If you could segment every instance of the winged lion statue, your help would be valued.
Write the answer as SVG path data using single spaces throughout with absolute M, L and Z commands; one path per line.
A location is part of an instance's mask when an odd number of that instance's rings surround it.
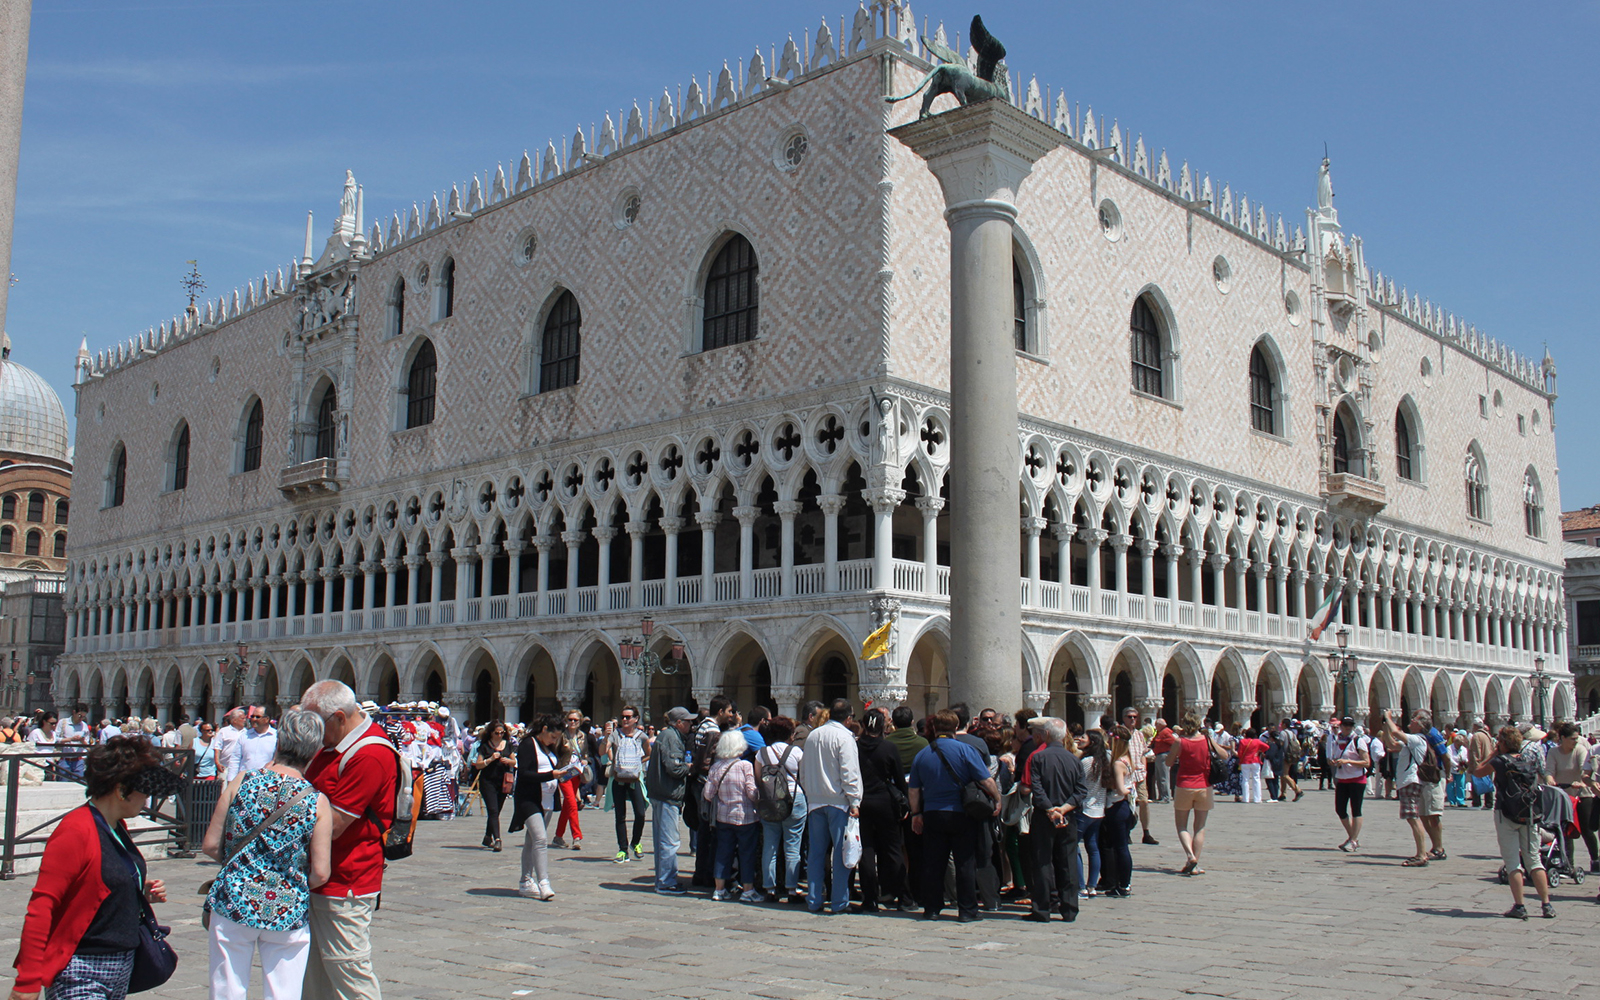
M 963 107 L 973 102 L 997 98 L 1009 98 L 1009 87 L 1004 60 L 1006 48 L 986 30 L 979 15 L 972 18 L 969 35 L 972 47 L 978 56 L 976 71 L 971 70 L 961 56 L 944 44 L 923 36 L 924 45 L 941 62 L 910 92 L 902 96 L 884 98 L 890 104 L 910 99 L 920 92 L 925 92 L 919 118 L 929 116 L 932 102 L 941 94 L 952 94 Z

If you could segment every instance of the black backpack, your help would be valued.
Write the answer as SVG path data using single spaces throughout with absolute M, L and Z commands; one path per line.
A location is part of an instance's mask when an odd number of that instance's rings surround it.
M 758 753 L 757 794 L 756 813 L 763 822 L 780 823 L 788 819 L 793 812 L 794 798 L 789 786 L 785 767 L 787 759 L 794 748 L 794 743 L 789 743 L 776 763 L 771 764 L 761 763 Z
M 1497 808 L 1507 819 L 1517 823 L 1529 823 L 1542 781 L 1539 769 L 1534 762 L 1522 756 L 1505 755 L 1505 766 L 1500 770 L 1497 791 Z

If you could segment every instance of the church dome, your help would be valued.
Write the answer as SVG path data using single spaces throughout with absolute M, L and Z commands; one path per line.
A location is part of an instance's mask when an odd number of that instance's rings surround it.
M 68 462 L 70 441 L 65 411 L 58 395 L 44 379 L 32 370 L 5 358 L 0 360 L 0 450 Z

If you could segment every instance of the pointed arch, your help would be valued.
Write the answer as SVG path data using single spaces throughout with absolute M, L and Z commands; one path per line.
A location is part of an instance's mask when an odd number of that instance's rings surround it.
M 759 262 L 754 246 L 744 234 L 730 230 L 719 237 L 705 267 L 698 291 L 701 310 L 699 350 L 707 351 L 755 339 L 759 334 Z
M 1409 393 L 1402 398 L 1397 406 L 1394 418 L 1395 466 L 1397 479 L 1418 483 L 1426 482 L 1426 448 L 1423 423 L 1419 409 L 1414 398 Z

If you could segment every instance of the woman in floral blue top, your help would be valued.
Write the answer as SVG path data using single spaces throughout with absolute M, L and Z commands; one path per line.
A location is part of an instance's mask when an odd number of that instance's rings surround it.
M 314 713 L 291 708 L 279 722 L 275 761 L 267 767 L 239 775 L 224 788 L 203 843 L 204 853 L 223 864 L 207 898 L 210 939 L 211 1000 L 245 1000 L 255 951 L 259 948 L 267 1000 L 299 999 L 311 942 L 307 919 L 310 891 L 329 878 L 332 811 L 328 801 L 303 778 L 302 770 L 322 747 L 324 722 Z

